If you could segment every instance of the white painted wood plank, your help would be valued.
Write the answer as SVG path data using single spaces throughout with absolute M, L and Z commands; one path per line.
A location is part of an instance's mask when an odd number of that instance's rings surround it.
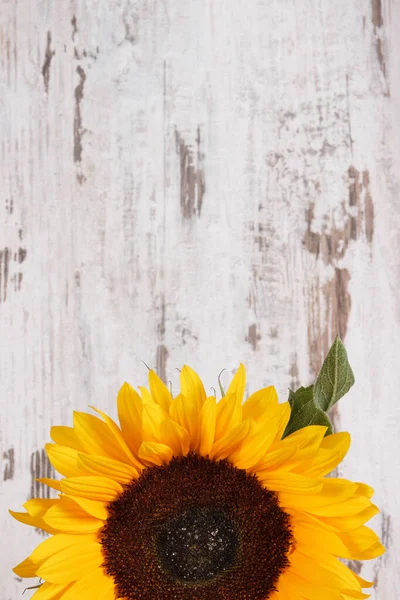
M 0 434 L 3 479 L 0 494 L 2 508 L 18 508 L 31 493 L 44 493 L 31 482 L 48 468 L 40 453 L 52 423 L 70 423 L 71 411 L 93 403 L 115 414 L 114 397 L 121 382 L 145 383 L 147 362 L 177 387 L 178 368 L 186 361 L 201 372 L 208 386 L 214 385 L 220 367 L 232 372 L 242 360 L 248 367 L 249 389 L 273 382 L 284 399 L 288 386 L 311 383 L 337 330 L 344 337 L 358 382 L 335 416 L 336 426 L 353 431 L 353 448 L 339 474 L 372 483 L 383 512 L 372 524 L 390 546 L 386 557 L 362 567 L 362 576 L 377 578 L 374 600 L 398 599 L 400 590 L 398 537 L 400 488 L 392 475 L 396 466 L 399 375 L 396 362 L 399 333 L 399 193 L 400 73 L 398 68 L 400 9 L 398 0 L 345 1 L 291 0 L 248 2 L 229 0 L 183 3 L 176 0 L 65 2 L 14 0 L 0 5 L 1 110 L 0 275 L 0 388 L 2 407 Z M 17 597 L 22 587 L 9 571 L 39 539 L 34 532 L 23 531 L 2 512 L 1 529 L 7 551 L 2 561 L 0 596 L 6 600 Z

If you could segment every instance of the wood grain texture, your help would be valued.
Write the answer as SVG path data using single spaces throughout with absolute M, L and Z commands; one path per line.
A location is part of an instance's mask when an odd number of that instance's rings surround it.
M 0 5 L 0 129 L 0 283 L 1 511 L 2 552 L 0 598 L 10 600 L 19 597 L 22 585 L 10 570 L 41 538 L 8 518 L 6 508 L 18 509 L 31 494 L 41 496 L 46 493 L 34 478 L 51 474 L 42 449 L 52 424 L 70 424 L 72 411 L 94 404 L 115 414 L 114 400 L 120 383 L 144 384 L 148 363 L 177 389 L 178 368 L 186 361 L 199 371 L 208 386 L 215 386 L 219 369 L 227 368 L 226 380 L 242 360 L 248 368 L 248 390 L 273 382 L 284 400 L 289 386 L 311 383 L 336 332 L 342 333 L 356 377 L 356 385 L 335 414 L 335 427 L 352 431 L 353 446 L 338 474 L 373 484 L 382 514 L 371 522 L 389 548 L 384 558 L 354 568 L 366 578 L 375 578 L 373 600 L 397 600 L 400 596 L 400 489 L 397 473 L 400 372 L 397 365 L 400 334 L 400 67 L 400 0 L 279 0 L 195 0 L 99 0 L 95 1 L 3 0 Z

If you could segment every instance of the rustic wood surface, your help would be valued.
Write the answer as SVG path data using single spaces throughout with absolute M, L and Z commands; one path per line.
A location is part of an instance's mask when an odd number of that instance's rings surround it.
M 1 559 L 0 600 L 18 599 L 24 586 L 9 570 L 39 542 L 41 536 L 9 519 L 6 508 L 18 509 L 28 497 L 47 494 L 35 478 L 52 472 L 42 450 L 52 424 L 70 424 L 73 409 L 84 409 L 91 403 L 115 413 L 115 393 L 125 379 L 135 385 L 146 383 L 146 361 L 177 389 L 178 368 L 186 361 L 200 372 L 208 387 L 215 386 L 219 370 L 226 367 L 225 381 L 242 360 L 248 368 L 248 390 L 273 382 L 284 400 L 289 386 L 311 383 L 337 331 L 344 338 L 357 383 L 335 413 L 335 427 L 351 431 L 354 444 L 338 474 L 373 484 L 382 513 L 371 522 L 389 549 L 382 559 L 352 566 L 366 578 L 375 578 L 374 600 L 397 600 L 400 596 L 400 556 L 399 410 L 400 268 L 400 0 L 195 0 L 186 3 L 179 0 L 2 0 L 0 4 L 1 113 L 0 234 Z

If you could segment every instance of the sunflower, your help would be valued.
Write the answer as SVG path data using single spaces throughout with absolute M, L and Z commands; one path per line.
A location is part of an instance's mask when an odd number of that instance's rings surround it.
M 327 427 L 309 426 L 283 437 L 291 413 L 289 402 L 279 403 L 275 389 L 269 386 L 254 393 L 243 403 L 246 369 L 241 365 L 221 401 L 207 396 L 201 380 L 191 368 L 184 366 L 180 374 L 181 392 L 175 399 L 153 370 L 149 372 L 149 389 L 140 388 L 140 394 L 125 382 L 118 395 L 119 427 L 110 417 L 95 409 L 99 417 L 76 411 L 72 427 L 58 426 L 51 429 L 52 444 L 45 446 L 50 462 L 63 476 L 61 480 L 40 480 L 60 493 L 56 499 L 30 499 L 24 505 L 26 512 L 10 512 L 17 520 L 52 534 L 13 570 L 20 577 L 40 577 L 42 582 L 33 594 L 34 600 L 231 600 L 347 600 L 367 598 L 361 588 L 372 586 L 343 564 L 339 558 L 362 560 L 380 556 L 384 550 L 375 533 L 363 524 L 379 511 L 370 501 L 373 491 L 368 485 L 326 476 L 338 465 L 350 447 L 349 433 L 326 435 Z

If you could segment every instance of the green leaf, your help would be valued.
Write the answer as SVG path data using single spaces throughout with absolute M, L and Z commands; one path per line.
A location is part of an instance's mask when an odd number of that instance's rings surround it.
M 292 410 L 292 416 L 295 416 L 297 412 L 303 408 L 304 406 L 313 401 L 313 385 L 311 385 L 306 388 L 302 386 L 295 392 L 289 389 L 289 396 L 288 400 Z
M 337 336 L 326 357 L 315 383 L 314 390 L 314 400 L 317 406 L 324 411 L 329 411 L 332 407 L 341 397 L 347 393 L 354 383 L 354 375 L 349 363 L 346 350 L 340 338 Z
M 291 407 L 291 417 L 283 435 L 283 438 L 298 430 L 311 425 L 319 425 L 329 427 L 325 435 L 332 434 L 332 425 L 328 416 L 320 408 L 316 406 L 314 399 L 314 386 L 312 385 L 306 388 L 301 387 L 295 392 L 289 389 L 289 403 Z

